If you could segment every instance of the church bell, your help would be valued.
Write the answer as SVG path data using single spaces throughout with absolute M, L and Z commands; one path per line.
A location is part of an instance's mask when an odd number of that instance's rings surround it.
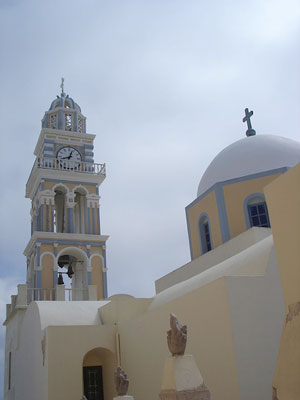
M 69 278 L 72 278 L 72 275 L 74 275 L 74 272 L 70 263 L 68 266 L 68 269 L 67 274 Z
M 58 285 L 63 285 L 64 284 L 63 277 L 61 272 L 59 272 L 58 280 L 57 284 L 58 282 Z

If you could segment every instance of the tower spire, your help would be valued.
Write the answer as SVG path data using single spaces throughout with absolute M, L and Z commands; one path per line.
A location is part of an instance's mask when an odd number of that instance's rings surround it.
M 61 92 L 61 96 L 65 97 L 64 86 L 64 77 L 61 78 L 61 83 L 60 88 L 63 90 Z

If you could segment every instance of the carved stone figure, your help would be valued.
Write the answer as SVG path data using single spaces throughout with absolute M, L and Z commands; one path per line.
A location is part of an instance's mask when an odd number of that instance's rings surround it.
M 118 366 L 114 374 L 116 391 L 118 396 L 124 396 L 126 395 L 128 390 L 129 382 L 128 378 L 126 374 L 120 366 Z
M 279 400 L 277 396 L 277 389 L 274 387 L 272 387 L 272 400 Z
M 177 317 L 173 314 L 171 312 L 170 317 L 170 327 L 171 329 L 167 331 L 167 340 L 169 351 L 171 352 L 172 356 L 183 355 L 185 351 L 187 339 L 187 327 L 186 325 L 182 326 L 178 321 Z

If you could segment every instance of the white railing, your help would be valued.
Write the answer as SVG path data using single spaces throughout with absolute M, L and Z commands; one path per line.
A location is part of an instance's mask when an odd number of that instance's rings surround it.
M 28 304 L 32 301 L 53 301 L 56 299 L 55 292 L 55 288 L 28 288 L 27 291 L 27 304 Z
M 6 305 L 6 318 L 10 318 L 9 317 L 13 311 L 26 308 L 33 301 L 97 301 L 97 285 L 89 285 L 84 288 L 67 288 L 63 285 L 58 285 L 54 288 L 28 288 L 26 284 L 18 284 L 18 295 L 11 295 L 11 303 Z
M 53 301 L 57 300 L 74 301 L 80 301 L 89 300 L 89 295 L 88 288 L 61 288 L 64 292 L 62 292 L 62 299 L 61 296 L 57 296 L 57 288 L 28 288 L 27 291 L 27 305 L 32 301 Z
M 36 168 L 51 169 L 57 170 L 77 172 L 84 173 L 88 173 L 106 176 L 106 169 L 105 164 L 92 163 L 88 162 L 80 161 L 82 162 L 65 160 L 60 158 L 55 158 L 37 157 L 32 170 Z
M 65 300 L 68 301 L 79 301 L 88 300 L 88 289 L 74 288 L 65 288 Z

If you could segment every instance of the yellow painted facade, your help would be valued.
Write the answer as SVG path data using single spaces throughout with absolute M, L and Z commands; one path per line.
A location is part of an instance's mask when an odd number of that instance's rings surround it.
M 103 284 L 102 271 L 103 267 L 101 258 L 95 255 L 92 259 L 91 263 L 92 271 L 91 275 L 92 279 L 92 285 L 96 285 L 97 287 L 97 298 L 98 300 L 103 299 L 104 295 L 103 290 Z
M 115 326 L 52 326 L 47 328 L 48 368 L 51 373 L 48 377 L 48 400 L 66 400 L 66 392 L 69 399 L 77 399 L 82 397 L 83 389 L 82 367 L 89 363 L 89 355 L 91 351 L 94 359 L 98 359 L 103 367 L 103 380 L 107 383 L 104 387 L 104 393 L 105 399 L 112 399 L 115 395 L 113 379 L 116 366 L 115 343 Z M 63 353 L 64 363 L 57 363 L 61 358 Z
M 53 274 L 54 268 L 54 258 L 51 254 L 47 254 L 42 257 L 42 266 L 41 264 L 42 270 L 42 288 L 45 289 L 54 288 L 53 276 L 55 275 Z
M 118 324 L 118 328 L 121 339 L 121 359 L 122 365 L 129 377 L 134 377 L 130 385 L 130 391 L 134 394 L 136 399 L 155 400 L 161 388 L 162 376 L 165 360 L 169 354 L 166 342 L 166 332 L 169 328 L 169 316 L 170 312 L 174 313 L 182 322 L 188 326 L 188 338 L 186 354 L 193 354 L 205 383 L 211 389 L 211 399 L 217 399 L 240 400 L 236 361 L 227 295 L 225 277 L 175 299 L 169 303 L 135 318 Z M 151 390 L 145 391 L 149 384 L 149 374 L 151 378 Z M 210 361 L 214 359 L 214 364 Z
M 52 190 L 54 186 L 58 185 L 59 183 L 60 182 L 47 181 L 47 179 L 44 183 L 44 190 Z M 87 189 L 90 194 L 96 194 L 97 192 L 96 186 L 83 183 L 82 186 L 83 186 Z M 62 181 L 62 185 L 66 186 L 69 190 L 70 192 L 76 187 L 80 185 L 79 183 L 75 183 L 67 182 Z
M 265 186 L 281 175 L 276 174 L 254 179 L 237 182 L 222 186 L 227 217 L 230 240 L 247 230 L 246 219 L 244 204 L 247 197 L 253 194 L 258 193 L 262 194 Z M 192 250 L 193 258 L 198 258 L 201 254 L 201 249 L 199 229 L 199 219 L 202 213 L 208 214 L 209 220 L 212 244 L 212 248 L 216 248 L 223 243 L 220 224 L 220 218 L 217 206 L 216 194 L 215 189 L 200 200 L 187 209 L 190 232 L 190 239 Z
M 246 223 L 246 219 L 244 209 L 244 203 L 246 198 L 250 195 L 256 193 L 263 193 L 263 190 L 266 185 L 271 182 L 279 176 L 279 174 L 275 174 L 255 179 L 238 182 L 223 186 L 224 198 L 225 202 L 228 221 L 230 236 L 232 238 L 238 235 L 243 232 L 247 229 Z
M 42 289 L 47 289 L 54 288 L 58 282 L 54 282 L 54 278 L 55 264 L 54 266 L 55 258 L 54 256 L 55 252 L 54 244 L 41 244 L 40 249 L 41 271 Z M 97 299 L 99 300 L 104 298 L 103 284 L 103 276 L 102 272 L 104 267 L 103 262 L 103 250 L 102 246 L 91 246 L 90 254 L 91 258 L 91 285 L 97 285 Z M 81 250 L 85 253 L 88 259 L 88 250 L 86 245 L 76 245 L 76 243 L 74 247 L 74 242 L 71 240 L 69 244 L 57 244 L 57 254 L 60 254 L 64 249 L 77 248 Z
M 199 233 L 199 219 L 202 213 L 206 213 L 208 215 L 209 219 L 212 238 L 213 249 L 221 244 L 222 244 L 221 230 L 220 229 L 218 212 L 215 191 L 212 191 L 205 197 L 188 209 L 187 212 L 190 229 L 190 236 L 193 258 L 198 258 L 201 254 L 201 249 Z
M 265 188 L 265 193 L 267 201 L 271 223 L 276 253 L 278 260 L 283 293 L 286 311 L 286 318 L 282 333 L 279 354 L 274 378 L 273 385 L 277 392 L 278 399 L 291 400 L 300 400 L 300 394 L 300 286 L 300 183 L 300 163 Z

